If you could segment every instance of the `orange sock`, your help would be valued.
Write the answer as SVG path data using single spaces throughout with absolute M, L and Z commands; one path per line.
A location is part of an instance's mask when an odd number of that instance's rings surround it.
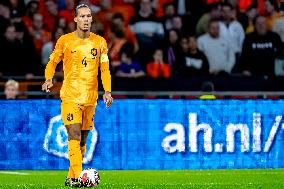
M 80 141 L 75 140 L 71 140 L 69 141 L 68 142 L 68 155 L 70 163 L 70 168 L 72 169 L 74 176 L 75 179 L 79 178 L 79 176 L 82 171 L 82 156 L 80 148 Z
M 74 173 L 70 165 L 67 177 L 70 178 L 75 178 Z
M 86 145 L 82 146 L 80 148 L 82 156 L 82 160 L 83 160 L 86 150 Z

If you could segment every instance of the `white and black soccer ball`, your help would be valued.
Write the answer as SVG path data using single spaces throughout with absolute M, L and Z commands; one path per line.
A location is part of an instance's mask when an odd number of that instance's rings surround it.
M 97 186 L 100 182 L 100 179 L 98 171 L 92 168 L 86 168 L 88 169 L 84 169 L 81 173 L 78 179 L 78 180 L 81 184 L 84 187 L 93 188 Z

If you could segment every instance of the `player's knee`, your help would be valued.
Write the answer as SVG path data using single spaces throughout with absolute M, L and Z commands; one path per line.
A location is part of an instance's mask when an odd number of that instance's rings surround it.
M 81 139 L 81 135 L 80 131 L 74 130 L 70 129 L 72 130 L 69 130 L 68 136 L 69 140 L 76 140 L 80 141 Z

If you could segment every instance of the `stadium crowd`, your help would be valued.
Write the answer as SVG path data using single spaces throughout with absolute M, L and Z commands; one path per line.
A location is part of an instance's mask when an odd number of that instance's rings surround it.
M 121 78 L 170 78 L 178 76 L 185 77 L 207 77 L 238 75 L 244 77 L 254 76 L 268 78 L 273 78 L 277 76 L 284 76 L 284 14 L 283 3 L 279 0 L 229 0 L 225 1 L 217 0 L 83 0 L 79 1 L 71 0 L 0 0 L 0 50 L 1 54 L 0 77 L 23 76 L 26 80 L 30 80 L 37 76 L 43 76 L 45 66 L 57 40 L 63 34 L 74 31 L 76 26 L 73 20 L 73 8 L 76 4 L 85 3 L 91 8 L 95 22 L 92 27 L 92 32 L 99 34 L 107 39 L 112 75 Z M 61 65 L 57 69 L 56 77 L 63 77 Z

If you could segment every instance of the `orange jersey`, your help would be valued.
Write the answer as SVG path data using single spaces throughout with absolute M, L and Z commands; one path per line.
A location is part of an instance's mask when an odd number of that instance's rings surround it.
M 109 69 L 109 60 L 107 54 L 107 46 L 106 42 L 104 38 L 98 35 L 91 33 L 89 37 L 85 39 L 82 39 L 76 36 L 75 32 L 66 34 L 60 37 L 57 42 L 54 50 L 50 57 L 50 60 L 46 67 L 45 71 L 45 75 L 46 81 L 53 78 L 56 66 L 62 59 L 63 61 L 64 79 L 62 87 L 60 92 L 60 96 L 63 102 L 71 102 L 86 105 L 95 105 L 98 97 L 98 68 L 100 67 L 102 83 L 105 91 L 111 92 L 111 77 Z

